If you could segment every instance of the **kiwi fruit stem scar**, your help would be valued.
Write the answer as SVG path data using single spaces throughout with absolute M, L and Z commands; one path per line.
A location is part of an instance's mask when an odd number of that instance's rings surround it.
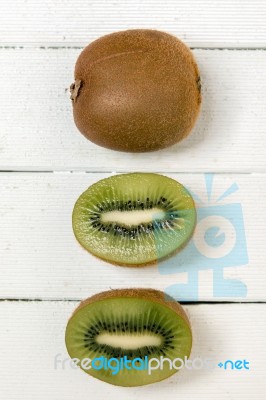
M 70 99 L 74 101 L 75 102 L 76 102 L 78 94 L 79 94 L 79 91 L 82 85 L 82 81 L 78 79 L 70 86 L 70 92 L 71 94 Z

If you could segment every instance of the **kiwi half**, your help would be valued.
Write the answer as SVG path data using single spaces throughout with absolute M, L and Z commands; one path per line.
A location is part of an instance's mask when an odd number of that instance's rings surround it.
M 175 373 L 176 369 L 170 367 L 169 363 L 165 362 L 162 369 L 155 369 L 149 375 L 147 369 L 137 369 L 145 359 L 165 357 L 171 360 L 178 358 L 182 360 L 190 355 L 192 344 L 192 334 L 189 321 L 183 308 L 171 298 L 166 299 L 164 293 L 150 289 L 122 289 L 104 292 L 96 295 L 82 302 L 74 312 L 67 325 L 66 332 L 66 347 L 71 358 L 79 359 L 78 364 L 85 372 L 103 381 L 120 386 L 140 386 L 156 382 L 165 379 Z M 140 359 L 134 361 L 136 368 L 128 369 L 124 367 L 114 374 L 112 369 L 102 367 L 104 362 L 98 358 L 103 357 L 108 360 L 115 358 L 119 360 L 125 357 L 129 360 Z M 95 358 L 99 359 L 97 364 L 100 369 L 88 368 L 83 368 L 80 361 L 87 359 L 94 360 Z
M 198 68 L 191 51 L 187 46 L 175 37 L 166 33 L 154 30 L 137 29 L 113 33 L 100 38 L 87 46 L 80 55 L 75 66 L 75 80 L 70 89 L 75 123 L 82 134 L 93 142 L 101 146 L 115 150 L 131 152 L 145 152 L 161 149 L 178 142 L 188 135 L 194 124 L 199 112 L 201 100 L 200 80 Z
M 182 248 L 192 236 L 196 221 L 196 212 L 194 202 L 188 191 L 177 181 L 162 175 L 150 173 L 128 173 L 130 174 L 117 175 L 101 180 L 87 189 L 79 198 L 74 207 L 72 220 L 74 233 L 81 245 L 90 252 L 100 258 L 115 264 L 135 266 L 152 263 Z

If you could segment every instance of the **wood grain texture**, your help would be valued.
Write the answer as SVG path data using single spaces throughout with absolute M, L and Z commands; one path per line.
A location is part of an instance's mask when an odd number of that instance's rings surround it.
M 81 0 L 62 0 L 58 1 L 46 0 L 39 2 L 28 0 L 24 2 L 17 0 L 11 0 L 8 2 L 2 1 L 0 5 L 0 44 L 5 45 L 16 45 L 20 44 L 31 46 L 42 44 L 56 46 L 83 45 L 104 34 L 119 30 L 134 28 L 150 28 L 165 30 L 178 36 L 187 42 L 190 46 L 207 47 L 265 47 L 266 41 L 265 23 L 266 7 L 265 1 L 261 0 L 203 0 L 165 0 L 162 4 L 162 0 L 138 0 L 134 1 L 122 0 L 92 0 L 88 2 Z
M 265 323 L 266 305 L 241 304 L 219 305 L 194 305 L 185 307 L 191 321 L 194 340 L 191 360 L 197 357 L 210 358 L 217 364 L 221 361 L 245 359 L 250 362 L 250 370 L 225 370 L 218 367 L 212 370 L 182 370 L 168 379 L 159 383 L 142 387 L 130 388 L 115 387 L 88 376 L 82 371 L 73 369 L 65 362 L 65 370 L 59 362 L 55 369 L 55 356 L 60 360 L 69 359 L 64 344 L 64 334 L 67 321 L 77 304 L 73 302 L 0 302 L 0 327 L 1 359 L 0 368 L 2 397 L 9 400 L 32 399 L 47 400 L 73 400 L 73 398 L 90 398 L 101 400 L 106 397 L 118 400 L 128 400 L 149 398 L 170 400 L 176 398 L 177 394 L 179 400 L 198 399 L 236 400 L 240 398 L 249 400 L 253 397 L 257 400 L 263 400 L 266 388 L 264 366 L 266 354 L 265 349 Z
M 144 399 L 172 399 L 264 400 L 266 388 L 265 377 L 265 353 L 266 304 L 249 304 L 250 301 L 266 301 L 265 237 L 266 155 L 265 137 L 266 131 L 266 31 L 265 27 L 266 5 L 265 0 L 114 0 L 44 0 L 40 2 L 33 0 L 2 0 L 0 4 L 0 68 L 1 72 L 0 121 L 0 170 L 39 171 L 32 173 L 0 173 L 0 299 L 57 299 L 61 301 L 0 301 L 0 397 L 10 400 L 70 400 L 82 398 L 127 400 Z M 191 320 L 194 337 L 192 357 L 210 357 L 217 361 L 244 359 L 250 360 L 251 371 L 227 371 L 217 368 L 212 371 L 183 371 L 157 385 L 130 389 L 110 386 L 67 367 L 55 369 L 54 360 L 56 353 L 68 360 L 64 342 L 64 332 L 67 320 L 78 303 L 64 300 L 81 299 L 110 288 L 147 287 L 164 290 L 170 285 L 179 284 L 188 287 L 189 271 L 162 275 L 156 266 L 141 270 L 115 267 L 96 259 L 80 247 L 74 238 L 71 225 L 71 213 L 76 197 L 91 184 L 115 171 L 164 171 L 190 188 L 203 200 L 202 206 L 242 204 L 249 262 L 243 265 L 227 267 L 222 271 L 224 279 L 237 280 L 247 287 L 247 297 L 215 297 L 215 267 L 198 271 L 199 287 L 198 301 L 242 301 L 246 304 L 203 304 L 184 306 Z M 71 105 L 67 89 L 72 82 L 75 61 L 82 48 L 95 39 L 107 33 L 131 28 L 149 28 L 163 30 L 176 35 L 192 47 L 201 71 L 203 98 L 202 113 L 192 135 L 179 145 L 153 154 L 126 154 L 109 151 L 92 144 L 80 135 L 73 123 Z M 211 200 L 209 204 L 202 172 L 216 172 Z M 216 200 L 235 182 L 240 190 L 220 201 Z M 76 173 L 44 173 L 40 171 L 71 171 Z
M 71 101 L 66 90 L 73 79 L 74 64 L 80 50 L 66 49 L 48 50 L 34 49 L 1 49 L 0 54 L 0 61 L 2 77 L 0 105 L 1 109 L 0 130 L 0 170 L 64 170 L 111 171 L 129 171 L 137 168 L 144 171 L 203 172 L 209 171 L 222 172 L 265 172 L 266 148 L 263 144 L 265 140 L 266 115 L 265 111 L 266 97 L 266 51 L 221 51 L 195 50 L 194 54 L 199 64 L 202 79 L 203 93 L 203 102 L 201 115 L 192 134 L 181 143 L 162 151 L 142 154 L 121 153 L 99 147 L 86 140 L 78 131 L 73 122 Z
M 169 259 L 170 264 L 157 265 L 140 269 L 113 266 L 92 256 L 77 243 L 72 232 L 71 219 L 72 209 L 77 198 L 88 186 L 109 174 L 49 173 L 0 173 L 1 196 L 0 201 L 0 258 L 1 262 L 0 275 L 0 298 L 80 299 L 109 288 L 138 287 L 148 287 L 163 290 L 174 284 L 186 284 L 191 276 L 191 262 L 196 264 L 201 251 L 192 253 L 189 247 L 178 255 Z M 169 176 L 181 182 L 193 192 L 199 211 L 201 207 L 222 206 L 217 210 L 210 212 L 214 215 L 228 217 L 222 207 L 229 206 L 229 216 L 235 213 L 234 209 L 230 209 L 230 205 L 240 203 L 243 211 L 244 228 L 240 226 L 240 230 L 245 229 L 248 257 L 246 262 L 238 262 L 238 258 L 246 250 L 245 242 L 241 243 L 240 250 L 233 262 L 225 263 L 223 270 L 224 279 L 234 279 L 242 282 L 247 288 L 247 294 L 239 296 L 237 291 L 230 294 L 217 295 L 215 291 L 224 282 L 214 274 L 218 267 L 215 259 L 205 270 L 203 265 L 198 267 L 199 295 L 195 300 L 206 301 L 230 300 L 235 301 L 265 301 L 266 270 L 265 265 L 266 252 L 265 243 L 265 218 L 266 176 L 253 174 L 219 174 L 214 177 L 211 198 L 209 203 L 203 174 L 170 174 Z M 222 200 L 217 200 L 232 184 L 236 184 L 239 190 Z M 176 289 L 174 294 L 182 300 L 187 298 Z M 236 215 L 233 225 L 237 227 L 239 223 Z M 185 258 L 184 265 L 180 265 L 181 256 Z M 226 280 L 224 285 L 231 285 Z

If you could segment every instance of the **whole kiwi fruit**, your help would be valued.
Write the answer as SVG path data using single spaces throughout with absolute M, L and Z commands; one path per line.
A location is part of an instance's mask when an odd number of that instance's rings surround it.
M 75 68 L 75 80 L 70 89 L 75 123 L 83 135 L 96 144 L 110 149 L 129 152 L 146 152 L 165 148 L 178 142 L 188 135 L 194 125 L 199 112 L 201 100 L 199 71 L 191 51 L 186 45 L 174 36 L 160 31 L 143 29 L 137 29 L 113 33 L 102 37 L 88 45 L 79 56 Z
M 121 386 L 141 386 L 157 382 L 167 378 L 178 370 L 170 367 L 169 361 L 179 360 L 178 366 L 190 355 L 192 344 L 192 334 L 189 320 L 182 306 L 174 300 L 158 290 L 133 288 L 106 291 L 95 295 L 82 302 L 74 312 L 67 324 L 65 337 L 67 350 L 71 358 L 76 360 L 81 368 L 90 375 L 108 383 Z M 143 367 L 148 360 L 154 359 L 167 358 L 162 367 L 149 371 Z M 113 366 L 120 366 L 119 370 L 110 367 L 111 360 Z M 125 357 L 128 361 L 125 367 Z

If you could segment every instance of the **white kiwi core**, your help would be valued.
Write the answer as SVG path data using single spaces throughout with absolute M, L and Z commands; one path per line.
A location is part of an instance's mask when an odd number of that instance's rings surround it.
M 102 222 L 107 223 L 111 223 L 113 222 L 117 224 L 128 226 L 136 226 L 142 224 L 153 222 L 155 220 L 161 220 L 165 218 L 165 212 L 158 208 L 154 208 L 143 210 L 121 211 L 117 210 L 106 212 L 101 214 L 101 218 Z
M 142 347 L 149 346 L 159 346 L 162 344 L 162 340 L 161 336 L 152 333 L 134 334 L 123 334 L 117 333 L 113 334 L 108 332 L 101 333 L 95 338 L 97 343 L 99 344 L 112 346 L 114 348 L 118 348 L 134 350 Z

